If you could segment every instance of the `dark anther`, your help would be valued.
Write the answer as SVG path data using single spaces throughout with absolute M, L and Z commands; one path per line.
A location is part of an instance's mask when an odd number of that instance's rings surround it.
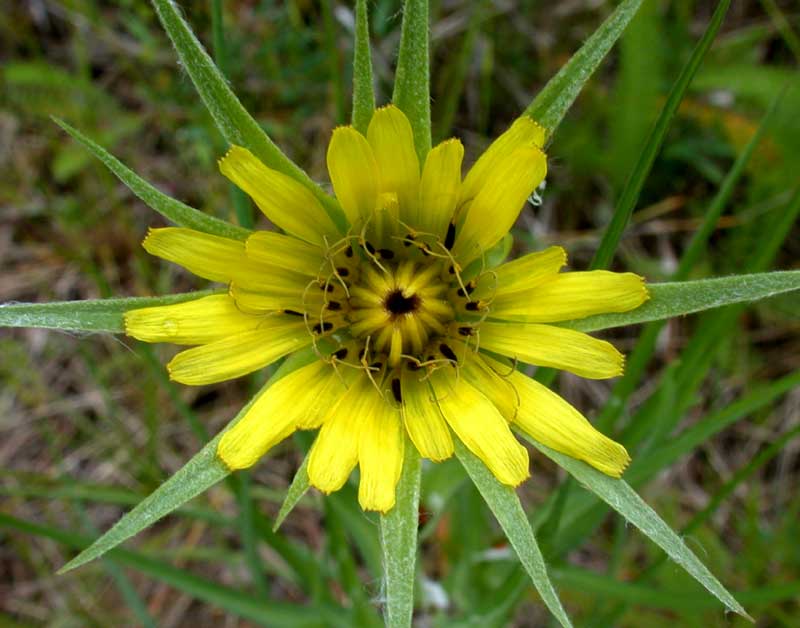
M 428 256 L 430 255 L 430 250 L 427 245 L 424 245 L 424 243 L 420 249 L 423 255 L 427 257 Z
M 400 383 L 400 379 L 395 377 L 391 381 L 391 387 L 393 395 L 395 399 L 398 403 L 402 403 L 401 388 Z
M 376 251 L 376 250 L 373 245 L 369 242 L 365 242 L 365 246 L 367 250 L 370 254 L 374 254 Z
M 420 299 L 416 294 L 409 297 L 404 296 L 402 290 L 395 290 L 385 297 L 384 306 L 391 314 L 398 315 L 407 314 L 416 310 L 420 304 Z
M 327 322 L 317 323 L 313 328 L 314 333 L 318 333 L 325 332 L 332 330 L 334 326 L 333 323 L 325 321 Z
M 331 283 L 327 283 L 322 285 L 321 284 L 320 288 L 322 291 L 329 292 L 329 293 L 334 291 L 335 290 L 335 286 Z
M 415 240 L 413 234 L 408 234 L 405 238 L 403 242 L 403 246 L 407 247 L 411 246 L 413 240 Z
M 351 258 L 353 255 L 353 251 L 352 246 L 348 246 L 345 251 L 345 256 L 349 258 Z
M 327 304 L 327 309 L 333 311 L 337 311 L 341 310 L 341 303 L 337 301 L 329 301 Z
M 444 245 L 447 249 L 451 249 L 455 241 L 456 231 L 456 227 L 454 223 L 449 223 L 445 239 Z
M 460 297 L 465 297 L 466 295 L 466 294 L 463 288 L 459 288 L 457 291 L 457 295 Z
M 465 309 L 469 311 L 479 311 L 479 304 L 476 302 L 469 302 L 465 304 Z
M 439 347 L 440 352 L 449 360 L 454 361 L 452 362 L 457 362 L 457 356 L 450 347 L 446 344 L 442 342 Z
M 471 336 L 473 332 L 473 328 L 471 327 L 463 326 L 458 328 L 458 333 L 463 336 Z
M 367 349 L 363 348 L 359 351 L 358 357 L 359 361 L 363 360 L 366 350 Z
M 349 270 L 345 267 L 338 267 L 336 270 L 339 276 L 342 277 L 347 277 L 349 274 Z
M 407 366 L 410 371 L 416 371 L 420 369 L 420 365 L 415 362 L 411 361 L 407 361 Z
M 300 316 L 300 317 L 304 316 L 303 314 L 294 310 L 287 309 L 283 311 L 285 314 L 295 316 Z
M 450 265 L 448 269 L 448 273 L 451 274 L 455 274 L 455 267 L 452 265 Z
M 383 258 L 388 260 L 394 258 L 394 253 L 392 250 L 383 248 L 385 249 L 382 249 L 378 250 L 378 254 Z
M 333 353 L 332 355 L 336 358 L 340 360 L 344 360 L 347 356 L 348 354 L 348 349 L 346 348 L 341 348 Z
M 427 362 L 432 362 L 435 360 L 435 356 L 431 355 L 429 355 L 426 359 Z
M 378 361 L 371 363 L 369 367 L 379 370 L 381 369 L 383 365 L 382 362 Z
M 466 290 L 467 294 L 472 294 L 476 287 L 476 285 L 474 281 L 470 281 L 466 286 Z

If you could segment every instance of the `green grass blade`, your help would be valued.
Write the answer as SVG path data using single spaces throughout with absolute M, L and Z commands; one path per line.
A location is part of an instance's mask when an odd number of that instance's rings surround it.
M 662 144 L 673 117 L 688 87 L 717 34 L 730 4 L 730 0 L 721 0 L 716 9 L 706 30 L 672 88 L 632 172 L 625 185 L 611 221 L 605 231 L 591 264 L 592 269 L 609 267 L 623 232 L 635 207 L 644 184 Z
M 687 547 L 683 541 L 639 496 L 624 480 L 615 479 L 603 474 L 584 463 L 557 452 L 529 438 L 525 437 L 536 448 L 572 475 L 582 485 L 604 501 L 666 552 L 669 557 L 684 569 L 730 610 L 746 618 L 751 619 L 744 609 L 736 600 Z
M 284 521 L 307 491 L 310 485 L 307 471 L 309 456 L 306 455 L 300 467 L 296 473 L 291 484 L 288 489 L 273 526 L 273 531 L 277 531 Z
M 352 125 L 360 132 L 365 135 L 375 107 L 375 100 L 370 45 L 369 24 L 367 0 L 356 0 L 355 17 L 355 30 L 353 76 L 353 94 Z
M 124 333 L 123 314 L 129 310 L 147 307 L 174 304 L 193 300 L 219 292 L 214 289 L 156 297 L 136 297 L 41 303 L 16 303 L 0 304 L 0 327 L 29 327 L 75 331 Z
M 388 513 L 380 517 L 381 545 L 383 556 L 386 603 L 385 614 L 387 628 L 410 628 L 412 620 L 414 601 L 415 565 L 417 550 L 417 536 L 419 517 L 420 477 L 420 460 L 418 452 L 410 441 L 406 439 L 402 472 L 397 488 L 396 504 Z
M 227 222 L 205 214 L 161 192 L 131 170 L 107 151 L 67 123 L 53 116 L 54 122 L 95 156 L 127 187 L 141 200 L 152 209 L 177 225 L 194 229 L 212 234 L 244 241 L 249 235 L 250 231 Z
M 101 556 L 118 545 L 172 512 L 190 499 L 227 477 L 231 473 L 216 456 L 217 444 L 225 431 L 234 425 L 272 384 L 288 373 L 316 359 L 314 351 L 304 350 L 295 353 L 286 360 L 267 383 L 220 433 L 205 445 L 191 460 L 124 516 L 109 530 L 76 557 L 60 569 L 58 573 L 65 573 Z
M 400 45 L 394 83 L 393 101 L 408 117 L 413 130 L 415 146 L 422 165 L 431 147 L 430 82 L 428 0 L 405 0 Z
M 769 272 L 690 281 L 649 284 L 650 299 L 640 307 L 630 312 L 594 315 L 583 319 L 563 323 L 563 326 L 586 332 L 676 317 L 733 304 L 752 302 L 800 289 L 800 271 L 776 271 Z
M 163 582 L 198 599 L 221 608 L 243 618 L 247 618 L 266 626 L 304 627 L 317 624 L 321 620 L 332 625 L 347 626 L 342 613 L 330 608 L 294 605 L 264 600 L 249 593 L 230 588 L 205 579 L 161 561 L 134 551 L 117 548 L 107 556 L 119 565 L 134 569 L 158 581 Z M 33 523 L 0 513 L 0 527 L 51 539 L 71 547 L 82 548 L 90 541 L 86 537 L 56 528 Z
M 548 136 L 552 135 L 586 83 L 611 48 L 623 32 L 640 7 L 642 0 L 624 0 L 560 70 L 547 84 L 531 103 L 524 113 L 532 117 L 547 130 Z
M 310 179 L 308 175 L 288 158 L 272 141 L 261 127 L 244 108 L 222 75 L 198 40 L 172 0 L 151 0 L 160 21 L 177 51 L 182 66 L 188 73 L 198 92 L 227 142 L 248 148 L 266 165 L 287 175 L 307 186 L 333 215 L 338 215 L 340 210 L 336 201 Z
M 456 455 L 501 526 L 511 544 L 514 548 L 522 564 L 547 607 L 560 624 L 565 628 L 573 626 L 562 605 L 548 575 L 544 559 L 535 538 L 533 530 L 514 490 L 507 486 L 500 484 L 484 464 L 456 438 Z

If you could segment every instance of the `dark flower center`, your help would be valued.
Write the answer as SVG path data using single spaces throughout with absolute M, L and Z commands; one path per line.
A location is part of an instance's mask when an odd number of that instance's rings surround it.
M 419 308 L 420 302 L 420 298 L 415 294 L 408 297 L 404 296 L 402 291 L 398 289 L 393 291 L 387 295 L 384 304 L 387 311 L 396 316 L 407 314 L 415 311 Z

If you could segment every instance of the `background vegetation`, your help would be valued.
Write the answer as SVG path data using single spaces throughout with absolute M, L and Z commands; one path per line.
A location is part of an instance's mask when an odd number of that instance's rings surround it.
M 83 336 L 37 330 L 0 330 L 0 626 L 373 625 L 378 621 L 380 558 L 375 520 L 358 509 L 352 486 L 325 500 L 310 494 L 274 534 L 271 525 L 308 440 L 280 447 L 252 472 L 220 485 L 105 559 L 62 577 L 54 574 L 81 545 L 174 472 L 232 417 L 265 376 L 192 389 L 169 384 L 163 366 L 174 350 L 105 335 Z M 248 225 L 257 215 L 217 172 L 216 161 L 225 147 L 146 1 L 106 3 L 95 0 L 16 0 L 0 16 L 0 303 L 164 294 L 203 286 L 198 279 L 145 255 L 138 242 L 160 219 L 48 119 L 55 114 L 89 135 L 167 193 L 209 213 Z M 686 540 L 762 626 L 795 626 L 800 609 L 800 536 L 799 299 L 795 293 L 745 310 L 737 307 L 670 322 L 661 331 L 643 382 L 621 408 L 607 403 L 611 385 L 559 375 L 561 393 L 628 446 L 636 461 L 626 477 Z M 730 170 L 782 89 L 788 85 L 690 277 L 702 277 L 798 266 L 797 191 L 800 162 L 799 12 L 793 2 L 737 1 L 692 85 L 653 168 L 614 264 L 657 281 L 669 279 Z M 527 208 L 516 229 L 518 251 L 560 243 L 568 248 L 573 269 L 586 268 L 664 99 L 713 12 L 712 2 L 649 0 L 564 121 L 549 149 L 551 171 L 539 206 Z M 220 63 L 242 101 L 281 146 L 317 180 L 325 181 L 325 150 L 332 127 L 349 119 L 353 11 L 349 3 L 237 1 L 224 3 L 224 32 L 212 32 L 212 2 L 184 3 L 186 16 Z M 433 103 L 434 136 L 460 135 L 472 158 L 507 125 L 608 14 L 608 3 L 580 0 L 562 2 L 445 0 L 432 3 Z M 532 455 L 533 478 L 519 491 L 543 542 L 564 602 L 578 626 L 742 626 L 656 549 L 538 455 Z M 456 462 L 429 467 L 424 474 L 418 621 L 420 626 L 544 626 L 549 618 L 484 504 Z M 373 48 L 379 103 L 388 101 L 400 24 L 399 1 L 371 1 Z M 630 352 L 641 329 L 613 333 L 617 345 Z

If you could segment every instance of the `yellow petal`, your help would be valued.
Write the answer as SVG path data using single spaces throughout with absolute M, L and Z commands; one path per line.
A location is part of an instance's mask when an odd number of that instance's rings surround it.
M 245 247 L 248 258 L 258 262 L 312 276 L 318 276 L 324 265 L 324 257 L 323 250 L 318 246 L 310 244 L 293 237 L 266 231 L 257 231 L 247 239 Z
M 620 477 L 630 461 L 628 453 L 622 445 L 608 438 L 593 427 L 590 422 L 568 403 L 546 387 L 515 370 L 509 373 L 507 381 L 516 389 L 520 404 L 512 420 L 521 430 L 542 444 L 577 459 L 582 460 L 606 474 L 615 477 Z M 509 369 L 495 360 L 487 359 L 488 364 L 504 373 L 508 373 Z
M 314 286 L 306 290 L 284 289 L 279 283 L 270 288 L 262 286 L 255 290 L 251 290 L 233 282 L 230 287 L 229 294 L 239 308 L 244 312 L 252 314 L 280 311 L 294 312 L 302 316 L 306 308 L 310 315 L 319 314 L 325 302 L 323 294 Z
M 307 421 L 309 414 L 314 412 L 312 408 L 332 369 L 330 365 L 318 360 L 283 377 L 262 392 L 239 421 L 224 433 L 217 447 L 217 456 L 232 470 L 243 469 L 252 466 L 271 448 L 295 431 L 300 422 Z
M 461 203 L 468 201 L 476 197 L 498 165 L 506 156 L 518 148 L 532 146 L 543 148 L 545 137 L 545 129 L 526 114 L 519 118 L 502 134 L 497 138 L 481 156 L 468 172 L 461 189 Z
M 495 406 L 479 391 L 461 378 L 457 378 L 451 369 L 438 369 L 430 378 L 440 409 L 449 424 L 458 437 L 470 451 L 482 460 L 499 481 L 510 486 L 517 486 L 529 476 L 529 460 L 527 451 L 516 439 L 510 430 L 508 423 Z
M 297 317 L 274 315 L 267 318 L 259 329 L 242 333 L 183 351 L 175 356 L 167 366 L 171 379 L 188 385 L 198 385 L 214 383 L 239 377 L 264 367 L 281 357 L 298 349 L 311 344 L 311 337 L 303 321 L 297 322 Z
M 144 308 L 125 312 L 124 317 L 126 334 L 146 342 L 167 342 L 190 345 L 208 343 L 222 338 L 258 328 L 264 321 L 264 317 L 245 314 L 236 305 L 235 301 L 226 294 L 218 294 L 183 303 L 164 306 Z
M 466 218 L 458 230 L 453 252 L 464 265 L 487 251 L 507 233 L 515 222 L 526 200 L 544 178 L 547 170 L 546 157 L 540 148 L 533 146 L 519 148 L 499 159 L 494 169 L 486 175 L 484 184 L 466 211 Z
M 616 273 L 605 271 L 590 271 L 559 274 L 532 289 L 508 294 L 498 294 L 491 306 L 491 317 L 500 319 L 533 322 L 556 322 L 583 318 L 595 314 L 629 311 L 638 307 L 648 299 L 648 293 L 642 277 L 631 273 Z
M 379 401 L 383 402 L 368 377 L 359 376 L 324 417 L 322 427 L 310 451 L 308 469 L 309 483 L 324 493 L 330 493 L 339 489 L 345 482 L 358 461 L 360 433 L 364 415 L 370 413 Z
M 413 225 L 421 231 L 434 234 L 443 239 L 445 235 L 450 221 L 454 214 L 461 184 L 461 166 L 464 154 L 464 147 L 458 139 L 449 139 L 436 146 L 428 153 L 423 170 L 420 186 L 420 209 L 418 223 Z
M 362 421 L 358 447 L 358 452 L 360 476 L 358 496 L 361 507 L 365 510 L 371 510 L 385 513 L 394 506 L 396 489 L 400 476 L 404 452 L 404 436 L 398 410 L 392 407 L 375 392 L 380 400 L 369 411 L 365 411 Z
M 365 223 L 373 214 L 378 203 L 379 185 L 379 176 L 377 163 L 372 149 L 364 136 L 351 127 L 339 127 L 334 130 L 327 152 L 327 165 L 334 191 L 351 225 L 357 228 Z
M 244 243 L 239 241 L 212 235 L 185 228 L 170 227 L 164 228 L 150 229 L 143 243 L 145 250 L 152 255 L 177 263 L 196 275 L 214 281 L 227 283 L 231 280 L 235 269 L 244 269 L 255 265 L 249 264 L 246 256 Z
M 406 430 L 412 442 L 422 456 L 438 462 L 448 458 L 453 455 L 454 447 L 451 434 L 426 381 L 420 381 L 422 371 L 414 372 L 403 368 L 401 379 L 402 401 L 402 414 Z
M 601 379 L 619 376 L 623 372 L 624 358 L 610 343 L 592 337 L 584 333 L 555 326 L 531 323 L 504 323 L 486 322 L 480 325 L 480 347 L 534 365 L 562 369 L 590 379 Z
M 251 197 L 270 221 L 287 232 L 311 243 L 322 245 L 327 241 L 332 243 L 339 239 L 338 232 L 331 218 L 310 190 L 290 177 L 266 166 L 247 149 L 234 145 L 219 163 L 221 172 Z
M 392 105 L 375 110 L 367 131 L 367 138 L 375 157 L 379 173 L 380 191 L 384 193 L 393 193 L 397 195 L 399 206 L 398 212 L 401 220 L 414 227 L 419 221 L 419 195 L 420 167 L 413 140 L 413 133 L 409 121 L 400 109 Z
M 475 355 L 470 352 L 454 347 L 455 354 L 469 356 L 463 361 L 461 373 L 468 383 L 485 395 L 507 421 L 511 421 L 515 416 L 519 406 L 519 397 L 507 376 L 511 369 L 499 363 L 493 369 L 486 363 L 481 355 Z M 457 345 L 463 347 L 462 342 Z
M 567 257 L 566 251 L 562 247 L 554 246 L 541 251 L 531 253 L 501 265 L 484 275 L 474 293 L 476 298 L 482 298 L 495 295 L 499 297 L 504 294 L 532 288 L 554 277 L 566 263 Z

